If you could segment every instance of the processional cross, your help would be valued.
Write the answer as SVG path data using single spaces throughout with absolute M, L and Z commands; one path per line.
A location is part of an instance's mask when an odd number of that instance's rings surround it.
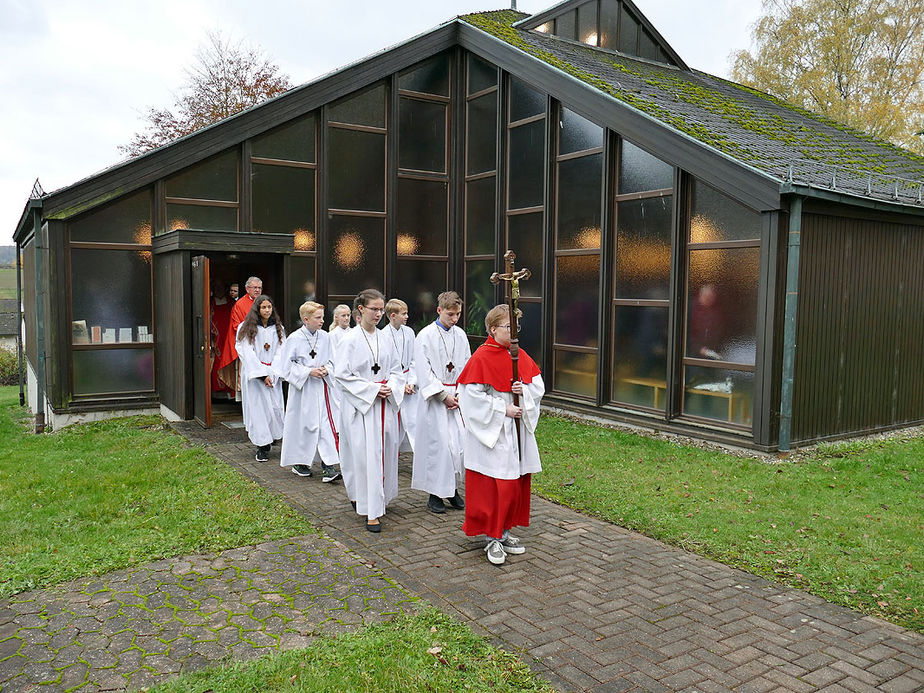
M 509 349 L 512 362 L 512 381 L 519 381 L 518 368 L 519 345 L 518 340 L 518 316 L 519 312 L 517 306 L 520 297 L 519 282 L 530 278 L 531 272 L 528 268 L 514 269 L 514 262 L 516 255 L 511 249 L 504 254 L 506 272 L 502 273 L 494 272 L 490 278 L 491 283 L 496 285 L 504 281 L 505 301 L 509 307 L 511 343 Z M 519 420 L 515 420 L 520 455 L 522 456 L 522 446 L 520 426 Z M 513 405 L 519 407 L 519 397 L 514 392 L 513 397 Z

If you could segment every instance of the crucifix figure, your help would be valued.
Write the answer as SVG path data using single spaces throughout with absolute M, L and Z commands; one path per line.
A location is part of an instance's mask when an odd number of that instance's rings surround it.
M 519 379 L 518 368 L 519 349 L 518 338 L 518 316 L 519 312 L 517 305 L 520 296 L 519 281 L 530 279 L 531 273 L 528 268 L 514 269 L 515 252 L 508 249 L 504 256 L 505 262 L 505 273 L 493 273 L 490 278 L 491 283 L 496 284 L 504 282 L 505 296 L 505 302 L 509 305 L 511 343 L 509 349 L 512 362 L 512 378 L 515 382 Z M 516 424 L 518 442 L 522 457 L 522 445 L 519 419 Z M 519 406 L 519 395 L 513 394 L 513 406 Z

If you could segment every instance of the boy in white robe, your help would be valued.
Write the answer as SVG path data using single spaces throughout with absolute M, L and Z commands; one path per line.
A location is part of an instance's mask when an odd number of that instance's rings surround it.
M 385 311 L 388 322 L 381 330 L 390 337 L 401 361 L 402 372 L 405 379 L 404 396 L 399 413 L 399 452 L 413 452 L 414 448 L 416 421 L 416 412 L 418 397 L 416 393 L 417 376 L 414 368 L 415 336 L 413 330 L 406 325 L 408 318 L 408 306 L 404 301 L 394 298 L 386 302 Z
M 283 392 L 276 366 L 285 338 L 285 334 L 271 299 L 263 294 L 254 300 L 253 305 L 237 331 L 236 347 L 241 365 L 241 391 L 244 426 L 252 443 L 257 447 L 255 461 L 267 462 L 271 444 L 283 436 Z
M 404 383 L 400 359 L 391 342 L 376 327 L 384 312 L 384 296 L 376 290 L 367 288 L 357 296 L 356 302 L 361 324 L 348 332 L 338 350 L 334 366 L 335 378 L 341 390 L 341 469 L 347 493 L 357 513 L 367 517 L 366 528 L 371 532 L 381 532 L 380 517 L 384 515 L 387 504 L 397 495 L 398 411 L 404 395 Z
M 444 498 L 454 509 L 465 509 L 464 501 L 458 489 L 463 471 L 463 447 L 464 425 L 458 404 L 456 381 L 471 355 L 468 339 L 463 330 L 456 326 L 462 307 L 462 300 L 455 291 L 447 291 L 439 295 L 437 309 L 438 319 L 421 330 L 416 339 L 415 363 L 419 388 L 419 401 L 417 411 L 415 450 L 412 472 L 411 488 L 427 492 L 429 496 L 427 506 L 431 512 L 441 514 L 446 512 Z
M 323 329 L 324 307 L 316 302 L 308 301 L 300 306 L 299 311 L 303 326 L 287 338 L 279 364 L 281 375 L 290 383 L 289 394 L 285 412 L 284 429 L 280 466 L 290 467 L 297 476 L 312 477 L 312 465 L 317 458 L 321 463 L 324 483 L 331 482 L 340 477 L 339 464 L 339 442 L 337 428 L 339 417 L 339 406 L 333 391 L 333 358 L 330 336 Z

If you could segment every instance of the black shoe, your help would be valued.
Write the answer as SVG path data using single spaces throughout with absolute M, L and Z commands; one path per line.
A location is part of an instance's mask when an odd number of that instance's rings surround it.
M 381 523 L 371 524 L 367 522 L 366 524 L 366 528 L 369 532 L 376 533 L 381 533 Z
M 257 447 L 255 457 L 256 462 L 267 462 L 269 458 L 268 455 L 270 445 L 266 446 L 261 446 Z
M 297 464 L 292 466 L 292 472 L 297 475 L 301 477 L 309 477 L 313 476 L 313 472 L 309 466 L 301 464 Z
M 341 473 L 337 467 L 333 465 L 324 465 L 322 462 L 322 483 L 329 483 L 334 481 L 341 477 Z
M 464 510 L 465 506 L 464 500 L 457 490 L 452 498 L 448 501 L 451 507 L 458 510 Z
M 351 500 L 350 502 L 352 507 L 355 512 L 356 509 L 356 501 Z
M 436 514 L 444 514 L 446 510 L 443 500 L 436 495 L 430 494 L 429 498 L 427 502 L 427 506 L 430 511 Z

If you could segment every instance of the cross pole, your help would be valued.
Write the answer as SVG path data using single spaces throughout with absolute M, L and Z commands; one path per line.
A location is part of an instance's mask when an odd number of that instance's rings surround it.
M 520 296 L 519 281 L 530 279 L 531 273 L 528 268 L 514 269 L 514 262 L 516 255 L 513 251 L 508 249 L 504 255 L 505 263 L 505 273 L 494 272 L 489 279 L 493 285 L 504 283 L 505 302 L 509 306 L 510 328 L 511 341 L 509 351 L 512 362 L 512 381 L 519 381 L 518 368 L 519 345 L 518 340 L 518 311 L 517 304 Z M 520 455 L 522 458 L 522 446 L 520 425 L 517 419 L 516 428 Z M 513 406 L 519 406 L 519 397 L 514 392 L 513 397 Z

